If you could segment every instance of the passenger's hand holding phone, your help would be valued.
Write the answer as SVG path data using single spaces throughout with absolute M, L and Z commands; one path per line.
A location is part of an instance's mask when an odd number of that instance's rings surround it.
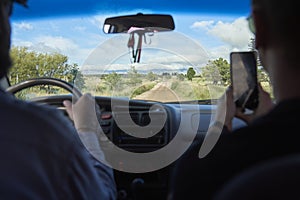
M 258 85 L 258 92 L 259 100 L 258 107 L 254 110 L 252 114 L 245 114 L 243 110 L 241 108 L 237 108 L 236 111 L 236 117 L 241 119 L 247 123 L 248 124 L 259 117 L 260 117 L 266 114 L 273 108 L 274 104 L 272 101 L 272 100 L 269 93 L 263 90 L 262 86 L 259 83 Z
M 245 113 L 243 108 L 241 108 L 237 107 L 234 101 L 233 96 L 233 91 L 231 87 L 228 88 L 223 96 L 219 99 L 218 103 L 218 107 L 216 112 L 215 121 L 225 122 L 224 123 L 224 124 L 230 131 L 231 129 L 232 121 L 234 117 L 236 117 L 244 121 L 248 124 L 259 117 L 260 117 L 265 114 L 266 114 L 273 108 L 274 104 L 271 99 L 270 94 L 263 90 L 262 86 L 258 83 L 258 89 L 259 103 L 257 108 L 250 114 Z

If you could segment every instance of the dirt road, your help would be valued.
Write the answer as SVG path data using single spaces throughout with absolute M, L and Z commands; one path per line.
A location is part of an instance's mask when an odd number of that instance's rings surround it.
M 167 86 L 167 83 L 158 83 L 155 87 L 148 91 L 142 94 L 135 97 L 134 99 L 140 99 L 157 101 L 164 102 L 173 102 L 178 101 L 180 100 L 178 96 Z

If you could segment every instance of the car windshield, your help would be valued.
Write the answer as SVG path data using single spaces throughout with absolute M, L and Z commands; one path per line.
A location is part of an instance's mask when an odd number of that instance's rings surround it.
M 226 7 L 222 1 L 203 1 L 196 3 L 192 1 L 174 1 L 171 6 L 166 0 L 157 2 L 141 1 L 123 1 L 117 2 L 92 0 L 88 1 L 45 1 L 29 0 L 27 9 L 16 6 L 14 12 L 12 27 L 13 31 L 11 54 L 15 65 L 10 72 L 8 77 L 12 85 L 16 84 L 31 78 L 47 77 L 58 78 L 73 84 L 83 92 L 87 92 L 97 96 L 107 96 L 152 101 L 169 102 L 195 101 L 219 98 L 230 83 L 229 60 L 229 54 L 233 51 L 246 51 L 254 49 L 254 35 L 249 31 L 247 18 L 250 9 L 248 3 L 237 1 L 229 1 Z M 167 14 L 173 17 L 176 29 L 164 32 L 149 32 L 140 37 L 128 33 L 112 34 L 104 34 L 103 29 L 105 18 L 126 15 L 134 15 L 138 13 L 149 14 Z M 60 89 L 49 86 L 40 86 L 22 91 L 18 97 L 28 99 L 39 96 L 63 94 L 67 93 Z M 265 88 L 269 88 L 269 81 L 264 71 L 259 68 L 259 78 Z M 141 54 L 136 54 L 137 44 L 140 39 L 142 43 Z M 136 62 L 136 55 L 140 56 L 140 62 Z M 134 43 L 133 49 L 130 43 Z

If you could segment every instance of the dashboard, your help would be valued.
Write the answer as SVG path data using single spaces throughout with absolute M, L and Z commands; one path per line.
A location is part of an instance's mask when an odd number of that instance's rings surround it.
M 105 137 L 99 139 L 103 142 L 108 140 L 118 147 L 126 151 L 136 153 L 151 153 L 168 146 L 174 140 L 180 141 L 175 148 L 180 150 L 178 157 L 188 148 L 193 141 L 203 138 L 206 133 L 212 118 L 215 112 L 216 105 L 183 104 L 167 103 L 149 102 L 137 100 L 119 99 L 108 97 L 94 97 L 101 109 L 100 123 Z M 175 161 L 157 170 L 150 170 L 143 172 L 134 173 L 118 170 L 114 170 L 118 193 L 118 199 L 166 199 L 168 188 L 170 174 Z M 130 120 L 135 124 L 141 127 L 146 127 L 151 123 L 160 122 L 164 122 L 157 133 L 150 137 L 138 138 L 126 133 L 130 130 Z M 71 100 L 71 96 L 64 96 L 39 97 L 33 100 L 38 103 L 53 106 L 66 113 L 62 103 L 66 99 Z M 233 123 L 233 129 L 246 125 L 240 120 L 234 118 Z M 172 157 L 173 153 L 165 154 L 166 157 Z M 126 126 L 127 130 L 123 131 Z M 151 129 L 146 129 L 151 132 Z

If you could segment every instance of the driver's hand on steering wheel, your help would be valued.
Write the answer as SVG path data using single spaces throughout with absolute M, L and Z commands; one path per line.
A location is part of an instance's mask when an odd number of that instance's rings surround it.
M 99 123 L 98 118 L 100 115 L 100 111 L 99 107 L 96 103 L 94 97 L 90 94 L 88 93 L 83 95 L 79 98 L 75 104 L 72 104 L 70 101 L 66 100 L 63 103 L 69 116 L 74 122 L 75 127 L 78 132 L 93 132 L 97 133 L 98 132 L 100 127 Z
M 99 107 L 96 103 L 94 97 L 90 94 L 84 94 L 79 98 L 75 104 L 67 100 L 66 99 L 63 103 L 66 108 L 67 112 L 69 116 L 74 122 L 75 127 L 78 133 L 80 138 L 84 145 L 91 154 L 97 159 L 102 162 L 105 161 L 104 155 L 99 143 L 99 140 L 101 128 L 98 119 L 100 115 L 100 111 Z

